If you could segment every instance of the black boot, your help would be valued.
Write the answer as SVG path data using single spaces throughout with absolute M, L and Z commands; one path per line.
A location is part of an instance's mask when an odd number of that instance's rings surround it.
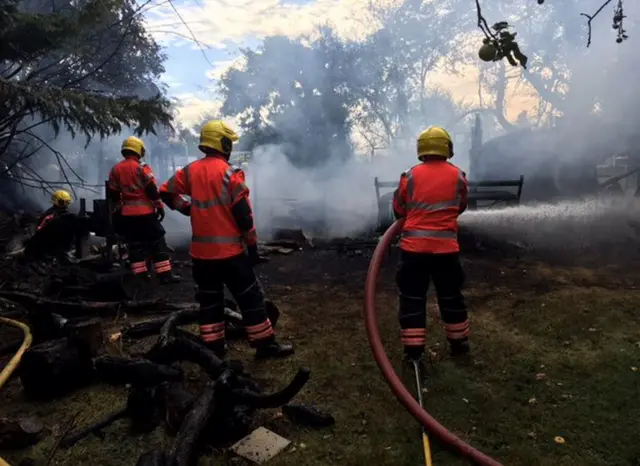
M 294 350 L 292 345 L 288 343 L 283 344 L 279 343 L 274 339 L 260 345 L 256 347 L 256 353 L 255 355 L 256 359 L 272 359 L 285 358 L 294 354 Z
M 404 346 L 404 359 L 409 362 L 418 361 L 422 360 L 424 355 L 424 346 Z
M 470 351 L 470 347 L 467 339 L 462 340 L 449 340 L 451 356 L 456 357 L 464 356 L 468 355 Z
M 181 276 L 173 273 L 171 272 L 166 272 L 157 275 L 158 282 L 161 284 L 171 284 L 178 283 L 182 281 Z

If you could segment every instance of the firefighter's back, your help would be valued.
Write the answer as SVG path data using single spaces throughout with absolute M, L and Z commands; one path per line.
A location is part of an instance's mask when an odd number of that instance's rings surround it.
M 457 241 L 458 224 L 457 220 L 460 213 L 461 193 L 464 182 L 464 174 L 458 167 L 446 161 L 431 160 L 417 165 L 408 172 L 407 197 L 407 217 L 403 229 L 402 249 L 409 252 L 428 253 L 451 253 L 460 251 Z
M 231 195 L 229 183 L 234 170 L 225 160 L 219 157 L 205 157 L 184 168 L 185 176 L 191 198 L 191 217 L 192 232 L 191 255 L 196 258 L 207 259 L 223 259 L 244 253 L 241 234 L 231 212 Z

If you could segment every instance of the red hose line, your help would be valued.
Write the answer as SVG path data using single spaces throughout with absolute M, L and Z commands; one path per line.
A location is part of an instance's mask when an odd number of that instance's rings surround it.
M 423 409 L 406 388 L 395 371 L 384 349 L 378 328 L 378 323 L 375 302 L 376 287 L 381 265 L 385 252 L 390 246 L 392 240 L 401 230 L 403 221 L 396 221 L 385 233 L 376 248 L 370 263 L 366 280 L 364 312 L 368 340 L 375 359 L 386 381 L 397 398 L 418 422 L 442 444 L 478 465 L 483 466 L 503 466 L 499 463 L 463 441 L 449 431 Z

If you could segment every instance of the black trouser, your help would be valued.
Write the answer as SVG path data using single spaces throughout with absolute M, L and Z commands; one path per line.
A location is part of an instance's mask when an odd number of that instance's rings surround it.
M 196 298 L 200 306 L 200 334 L 203 341 L 210 346 L 224 345 L 224 285 L 228 288 L 241 311 L 249 342 L 254 347 L 271 343 L 275 337 L 274 331 L 265 309 L 265 301 L 263 289 L 247 257 L 244 253 L 227 259 L 213 260 L 193 259 L 193 277 L 197 287 Z
M 56 257 L 61 257 L 72 249 L 76 236 L 80 233 L 77 216 L 69 212 L 64 212 L 56 216 L 35 233 L 25 244 L 25 256 L 36 259 L 43 259 L 49 256 Z
M 171 258 L 165 240 L 165 230 L 155 214 L 135 216 L 114 216 L 114 224 L 116 231 L 124 237 L 127 243 L 132 272 L 136 275 L 141 274 L 146 275 L 148 271 L 147 260 L 152 259 L 154 266 L 154 270 L 157 276 L 171 274 Z
M 413 348 L 423 348 L 426 340 L 426 314 L 427 294 L 429 282 L 433 281 L 436 291 L 441 317 L 445 327 L 446 336 L 450 343 L 466 341 L 469 333 L 469 325 L 467 311 L 461 289 L 464 282 L 464 273 L 457 253 L 451 254 L 437 254 L 415 253 L 401 251 L 400 262 L 396 277 L 399 290 L 399 317 L 403 344 L 406 350 Z

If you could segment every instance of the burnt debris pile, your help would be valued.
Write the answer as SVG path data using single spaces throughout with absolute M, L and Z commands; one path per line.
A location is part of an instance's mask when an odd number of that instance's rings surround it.
M 108 303 L 71 303 L 66 312 L 62 302 L 18 292 L 3 292 L 4 303 L 16 303 L 4 313 L 22 313 L 33 326 L 35 343 L 24 355 L 17 373 L 24 393 L 28 398 L 41 402 L 62 397 L 74 390 L 91 384 L 102 383 L 129 387 L 127 399 L 109 415 L 89 425 L 71 430 L 58 440 L 61 448 L 69 448 L 112 423 L 128 420 L 133 434 L 149 432 L 164 424 L 166 433 L 175 438 L 167 451 L 144 454 L 137 463 L 141 465 L 195 465 L 200 455 L 206 448 L 228 446 L 248 434 L 255 423 L 257 410 L 282 407 L 291 401 L 309 380 L 310 370 L 301 368 L 287 386 L 275 393 L 264 393 L 260 385 L 245 369 L 240 361 L 223 361 L 202 344 L 198 336 L 184 327 L 197 322 L 197 310 L 189 304 L 174 304 L 170 314 L 123 326 L 117 331 L 106 332 L 102 319 L 85 315 L 88 310 L 106 312 Z M 0 439 L 11 435 L 16 446 L 26 446 L 41 440 L 42 433 L 20 427 L 25 421 L 4 419 L 0 426 Z M 231 307 L 226 311 L 228 335 L 231 339 L 243 336 L 241 316 Z M 333 422 L 331 416 L 305 409 L 302 421 L 311 426 L 326 426 Z M 125 311 L 159 309 L 160 303 L 132 303 L 122 302 L 119 307 Z M 283 413 L 293 421 L 301 422 L 300 410 L 294 405 L 283 408 Z M 269 304 L 273 324 L 277 323 L 279 312 L 274 303 Z M 142 351 L 125 351 L 129 347 L 133 349 L 143 347 Z M 197 380 L 194 388 L 194 366 Z M 53 313 L 50 308 L 64 314 Z
M 32 331 L 33 342 L 20 361 L 13 386 L 37 406 L 44 402 L 61 399 L 75 390 L 97 384 L 126 386 L 129 394 L 111 414 L 86 426 L 74 425 L 55 439 L 59 448 L 71 448 L 90 435 L 99 435 L 106 426 L 118 422 L 129 422 L 133 434 L 149 432 L 163 425 L 167 435 L 173 438 L 166 450 L 145 453 L 138 460 L 138 465 L 173 466 L 195 465 L 207 449 L 228 447 L 249 433 L 261 418 L 259 410 L 281 408 L 283 415 L 292 421 L 310 426 L 327 426 L 334 422 L 332 417 L 304 406 L 288 404 L 309 381 L 310 371 L 303 367 L 283 389 L 274 393 L 265 393 L 260 384 L 245 368 L 241 361 L 223 361 L 202 343 L 198 335 L 189 329 L 198 324 L 198 306 L 190 302 L 176 302 L 165 299 L 135 299 L 136 291 L 129 288 L 132 278 L 126 267 L 105 268 L 104 257 L 97 255 L 70 262 L 28 262 L 14 256 L 4 257 L 2 283 L 0 290 L 0 315 L 26 323 Z M 51 434 L 39 420 L 22 417 L 14 419 L 0 418 L 0 448 L 20 449 L 38 443 Z M 225 303 L 225 321 L 228 339 L 244 338 L 244 325 L 235 303 L 229 299 Z M 7 359 L 21 346 L 22 334 L 2 325 L 1 331 L 0 357 Z M 272 324 L 277 325 L 281 312 L 273 302 L 267 301 L 267 308 Z M 128 316 L 126 324 L 115 327 L 110 323 L 114 316 Z

